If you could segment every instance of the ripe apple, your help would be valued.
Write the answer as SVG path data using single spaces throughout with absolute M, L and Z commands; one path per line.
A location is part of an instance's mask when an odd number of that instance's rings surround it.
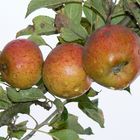
M 125 88 L 139 75 L 140 69 L 140 39 L 136 33 L 132 32 L 129 28 L 119 25 L 107 25 L 97 30 L 97 31 L 91 34 L 85 46 L 83 57 L 84 68 L 86 72 L 93 80 L 102 85 L 106 87 L 109 87 L 115 89 L 121 89 Z
M 0 57 L 0 69 L 2 77 L 2 79 L 12 86 L 13 87 L 23 89 L 29 88 L 35 84 L 40 80 L 41 76 L 42 67 L 43 63 L 43 57 L 41 52 L 39 48 L 36 44 L 31 41 L 27 39 L 15 39 L 17 40 L 13 40 L 6 45 L 2 51 Z
M 67 44 L 62 44 L 55 47 L 49 54 L 46 59 L 44 63 L 43 70 L 43 79 L 44 83 L 50 92 L 51 93 L 59 97 L 66 98 L 73 98 L 81 95 L 85 93 L 90 87 L 91 83 L 91 79 L 88 77 L 83 69 L 82 62 L 82 58 L 83 48 L 81 45 L 74 43 L 65 43 Z

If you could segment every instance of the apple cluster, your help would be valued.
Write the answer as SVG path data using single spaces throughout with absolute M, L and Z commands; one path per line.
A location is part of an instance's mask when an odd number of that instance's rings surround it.
M 66 98 L 74 98 L 79 96 L 85 93 L 90 87 L 92 82 L 96 82 L 99 84 L 112 89 L 123 89 L 130 85 L 133 80 L 139 75 L 140 71 L 140 39 L 136 33 L 132 32 L 129 28 L 119 25 L 106 25 L 99 29 L 90 35 L 84 46 L 73 42 L 58 45 L 52 50 L 44 61 L 42 55 L 41 51 L 35 43 L 28 39 L 17 39 L 10 42 L 5 46 L 0 55 L 0 68 L 2 79 L 10 85 L 10 86 L 21 89 L 25 89 L 30 88 L 34 85 L 38 83 L 41 78 L 42 78 L 44 85 L 48 88 L 49 92 L 59 97 Z

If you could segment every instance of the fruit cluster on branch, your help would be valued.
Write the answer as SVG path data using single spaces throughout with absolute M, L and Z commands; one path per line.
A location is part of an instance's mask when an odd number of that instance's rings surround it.
M 0 127 L 7 125 L 7 138 L 0 137 L 3 140 L 7 140 L 14 138 L 26 140 L 33 136 L 34 133 L 38 131 L 50 135 L 53 139 L 66 140 L 80 140 L 79 134 L 91 135 L 93 133 L 90 127 L 85 129 L 79 124 L 77 116 L 69 113 L 65 105 L 66 103 L 77 102 L 78 108 L 90 118 L 98 123 L 102 127 L 104 127 L 104 118 L 102 110 L 98 106 L 98 99 L 94 101 L 92 97 L 94 97 L 100 93 L 92 89 L 92 83 L 97 83 L 107 88 L 123 90 L 129 90 L 130 84 L 140 75 L 140 18 L 140 2 L 137 0 L 121 0 L 117 3 L 110 0 L 42 0 L 44 1 L 31 0 L 27 9 L 26 17 L 36 10 L 42 8 L 47 8 L 55 12 L 55 18 L 45 15 L 39 15 L 33 18 L 33 24 L 28 26 L 16 33 L 16 39 L 13 40 L 6 44 L 0 54 L 0 62 L 1 82 L 6 85 L 6 89 L 0 86 Z M 39 105 L 48 111 L 54 106 L 57 109 L 40 124 L 30 115 L 30 106 L 34 104 Z M 19 113 L 24 114 L 28 114 L 36 122 L 36 126 L 32 129 L 26 127 L 27 121 L 16 124 L 17 117 Z M 56 34 L 59 42 L 55 47 L 51 47 L 43 37 Z M 51 48 L 51 52 L 47 55 L 45 60 L 44 60 L 39 46 L 44 45 Z M 38 129 L 45 125 L 47 125 L 52 128 L 49 132 L 45 132 Z M 52 96 L 54 100 L 48 99 L 49 92 Z M 30 133 L 26 135 L 26 130 L 32 130 Z M 61 98 L 64 98 L 66 102 L 62 102 Z M 43 98 L 43 102 L 39 100 Z M 17 38 L 22 36 L 22 38 Z

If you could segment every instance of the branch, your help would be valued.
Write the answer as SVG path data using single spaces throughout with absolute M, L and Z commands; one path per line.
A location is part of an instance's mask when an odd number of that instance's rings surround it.
M 38 130 L 45 125 L 48 125 L 48 123 L 52 118 L 53 117 L 58 113 L 57 108 L 52 114 L 41 123 L 37 125 L 36 126 L 32 131 L 23 138 L 20 140 L 27 140 L 31 138 L 37 131 Z M 66 99 L 63 103 L 64 105 L 68 103 Z
M 111 0 L 107 0 L 108 6 L 108 10 L 107 15 L 106 24 L 110 24 L 111 22 L 112 14 L 115 8 L 115 3 Z M 115 0 L 115 2 L 116 2 L 116 1 Z
M 27 135 L 23 138 L 21 139 L 23 140 L 27 140 L 31 138 L 37 131 L 38 130 L 45 125 L 47 125 L 51 118 L 53 117 L 58 113 L 56 109 L 48 118 L 38 125 Z

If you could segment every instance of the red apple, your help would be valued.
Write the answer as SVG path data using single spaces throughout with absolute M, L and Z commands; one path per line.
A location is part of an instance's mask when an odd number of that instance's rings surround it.
M 82 63 L 82 59 L 83 47 L 78 44 L 74 43 L 66 43 L 68 44 L 63 44 L 59 45 L 53 49 L 47 57 L 44 64 L 43 69 L 43 80 L 46 86 L 50 92 L 51 93 L 59 97 L 66 98 L 72 98 L 77 97 L 85 93 L 90 87 L 91 83 L 91 79 L 88 77 L 83 69 Z
M 2 79 L 12 86 L 13 87 L 23 89 L 29 88 L 35 84 L 40 80 L 41 76 L 41 75 L 43 60 L 42 54 L 39 48 L 36 44 L 31 41 L 27 39 L 17 39 L 8 43 L 4 48 L 1 53 L 0 58 L 0 69 L 2 77 Z
M 140 69 L 140 39 L 136 33 L 132 32 L 129 28 L 119 25 L 107 25 L 97 30 L 97 31 L 91 34 L 85 46 L 83 57 L 84 68 L 87 74 L 95 81 L 103 86 L 115 89 L 122 89 L 126 87 L 139 75 Z

